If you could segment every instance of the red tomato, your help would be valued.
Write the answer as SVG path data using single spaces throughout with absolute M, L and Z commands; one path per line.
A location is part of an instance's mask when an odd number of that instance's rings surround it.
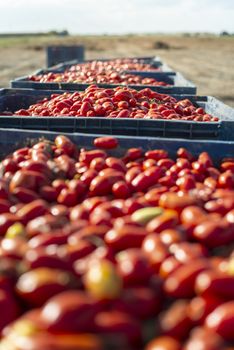
M 118 140 L 116 138 L 112 137 L 99 137 L 94 140 L 94 143 L 95 147 L 105 149 L 112 149 L 117 147 L 118 145 Z

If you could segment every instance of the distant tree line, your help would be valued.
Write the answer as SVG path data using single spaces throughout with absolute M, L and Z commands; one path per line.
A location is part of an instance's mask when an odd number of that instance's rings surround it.
M 32 36 L 68 36 L 70 35 L 68 31 L 68 30 L 57 31 L 55 30 L 50 30 L 52 31 L 44 32 L 40 32 L 28 33 L 30 32 L 24 33 L 0 33 L 0 37 L 15 37 Z
M 192 33 L 190 32 L 186 32 L 182 34 L 184 35 L 182 36 L 189 37 L 195 37 L 212 36 L 217 36 L 217 34 L 212 33 L 208 32 L 196 32 Z M 221 31 L 218 35 L 219 36 L 234 36 L 234 33 L 230 33 L 227 31 Z

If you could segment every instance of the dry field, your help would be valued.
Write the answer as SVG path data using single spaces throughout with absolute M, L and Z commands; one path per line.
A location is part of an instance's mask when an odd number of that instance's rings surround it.
M 53 37 L 32 37 L 0 38 L 0 87 L 5 87 L 9 86 L 9 81 L 13 78 L 28 74 L 45 66 L 46 62 L 45 52 L 44 48 L 50 44 L 84 44 L 86 48 L 86 58 L 110 57 L 123 56 L 138 56 L 157 55 L 175 70 L 179 71 L 196 84 L 198 88 L 198 94 L 203 95 L 212 95 L 218 97 L 226 103 L 234 107 L 234 37 L 223 37 L 205 36 L 201 37 L 154 35 L 128 35 L 126 36 L 80 36 L 63 38 Z

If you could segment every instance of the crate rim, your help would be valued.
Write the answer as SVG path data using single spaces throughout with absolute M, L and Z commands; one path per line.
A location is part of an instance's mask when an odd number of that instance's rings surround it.
M 111 154 L 123 155 L 124 150 L 133 147 L 138 147 L 146 151 L 153 149 L 164 149 L 168 151 L 170 157 L 174 158 L 178 149 L 182 147 L 189 149 L 194 156 L 198 156 L 201 152 L 208 151 L 215 163 L 220 163 L 220 161 L 226 157 L 234 157 L 234 141 L 206 140 L 189 140 L 178 138 L 169 139 L 161 137 L 135 136 L 137 137 L 121 136 L 116 136 L 119 142 L 119 148 L 110 151 Z M 33 141 L 36 142 L 43 139 L 54 140 L 57 135 L 64 135 L 68 137 L 79 146 L 88 149 L 94 148 L 93 141 L 96 137 L 107 136 L 103 134 L 91 134 L 58 132 L 54 131 L 42 131 L 13 129 L 7 130 L 0 128 L 0 144 L 6 147 L 1 147 L 0 157 L 5 156 L 12 153 L 17 148 L 26 146 Z
M 109 135 L 115 138 L 122 140 L 140 140 L 144 141 L 145 140 L 149 141 L 171 143 L 178 142 L 190 144 L 196 144 L 198 145 L 203 144 L 207 144 L 221 145 L 219 144 L 228 145 L 234 145 L 234 140 L 212 140 L 208 139 L 200 140 L 195 140 L 179 138 L 154 137 L 150 136 L 138 136 L 116 135 Z M 0 128 L 0 134 L 2 133 L 6 134 L 7 133 L 17 133 L 22 136 L 24 134 L 39 134 L 35 136 L 40 137 L 42 133 L 44 134 L 53 136 L 58 135 L 62 135 L 69 136 L 72 138 L 78 137 L 87 138 L 92 138 L 94 139 L 98 137 L 105 137 L 108 135 L 102 133 L 98 134 L 74 132 L 75 133 L 65 132 L 52 131 L 40 130 L 23 130 L 17 129 L 11 128 L 13 129 L 8 129 Z M 234 147 L 233 149 L 233 155 L 234 153 Z

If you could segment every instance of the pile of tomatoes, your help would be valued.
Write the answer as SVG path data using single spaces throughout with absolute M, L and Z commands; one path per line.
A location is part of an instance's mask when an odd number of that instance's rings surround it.
M 52 73 L 54 72 L 30 76 L 28 79 L 35 82 L 46 83 L 50 82 L 59 83 L 63 82 L 70 83 L 81 83 L 92 84 L 96 83 L 109 84 L 142 85 L 165 86 L 169 86 L 165 82 L 156 80 L 156 79 L 148 77 L 142 77 L 141 75 L 125 73 L 124 71 L 157 71 L 160 69 L 152 67 L 150 64 L 146 64 L 140 60 L 122 59 L 116 59 L 118 60 L 100 61 L 95 61 L 83 63 L 71 66 L 70 68 L 61 73 Z
M 33 75 L 29 77 L 29 80 L 42 83 L 63 83 L 61 82 L 69 83 L 100 84 L 107 84 L 130 85 L 140 85 L 163 86 L 168 86 L 170 85 L 162 81 L 159 81 L 153 78 L 147 77 L 143 77 L 139 75 L 120 73 L 112 71 L 105 71 L 105 70 L 97 72 L 96 70 L 87 69 L 82 71 L 76 71 L 72 72 L 70 71 L 66 71 L 63 73 L 54 73 L 50 72 L 45 74 Z
M 218 117 L 210 115 L 201 107 L 195 106 L 190 100 L 186 99 L 178 101 L 172 96 L 155 92 L 148 88 L 143 89 L 139 91 L 125 87 L 119 87 L 112 89 L 108 89 L 100 88 L 94 85 L 90 85 L 85 91 L 72 93 L 66 92 L 62 94 L 53 94 L 50 98 L 46 98 L 31 106 L 27 109 L 21 109 L 15 112 L 14 115 L 25 116 L 59 116 L 82 117 L 95 117 L 118 118 L 149 119 L 180 120 L 185 121 L 214 122 L 219 121 Z
M 208 153 L 203 152 L 196 158 L 187 149 L 179 148 L 174 159 L 164 149 L 154 149 L 144 152 L 139 148 L 128 148 L 121 157 L 112 156 L 118 147 L 118 140 L 112 137 L 95 138 L 92 150 L 80 148 L 63 135 L 56 137 L 54 143 L 43 140 L 31 146 L 18 149 L 1 161 L 0 198 L 0 320 L 0 350 L 124 350 L 230 350 L 234 348 L 234 182 L 234 158 L 225 159 L 216 167 Z
M 101 70 L 106 69 L 104 70 L 110 71 L 110 70 L 119 72 L 124 71 L 152 71 L 156 72 L 157 71 L 161 71 L 160 67 L 156 67 L 150 63 L 145 63 L 144 60 L 138 59 L 123 58 L 119 58 L 119 59 L 108 60 L 104 61 L 100 60 L 93 60 L 90 62 L 81 63 L 74 65 L 73 65 L 68 69 L 71 71 L 82 71 L 88 67 L 92 70 Z

